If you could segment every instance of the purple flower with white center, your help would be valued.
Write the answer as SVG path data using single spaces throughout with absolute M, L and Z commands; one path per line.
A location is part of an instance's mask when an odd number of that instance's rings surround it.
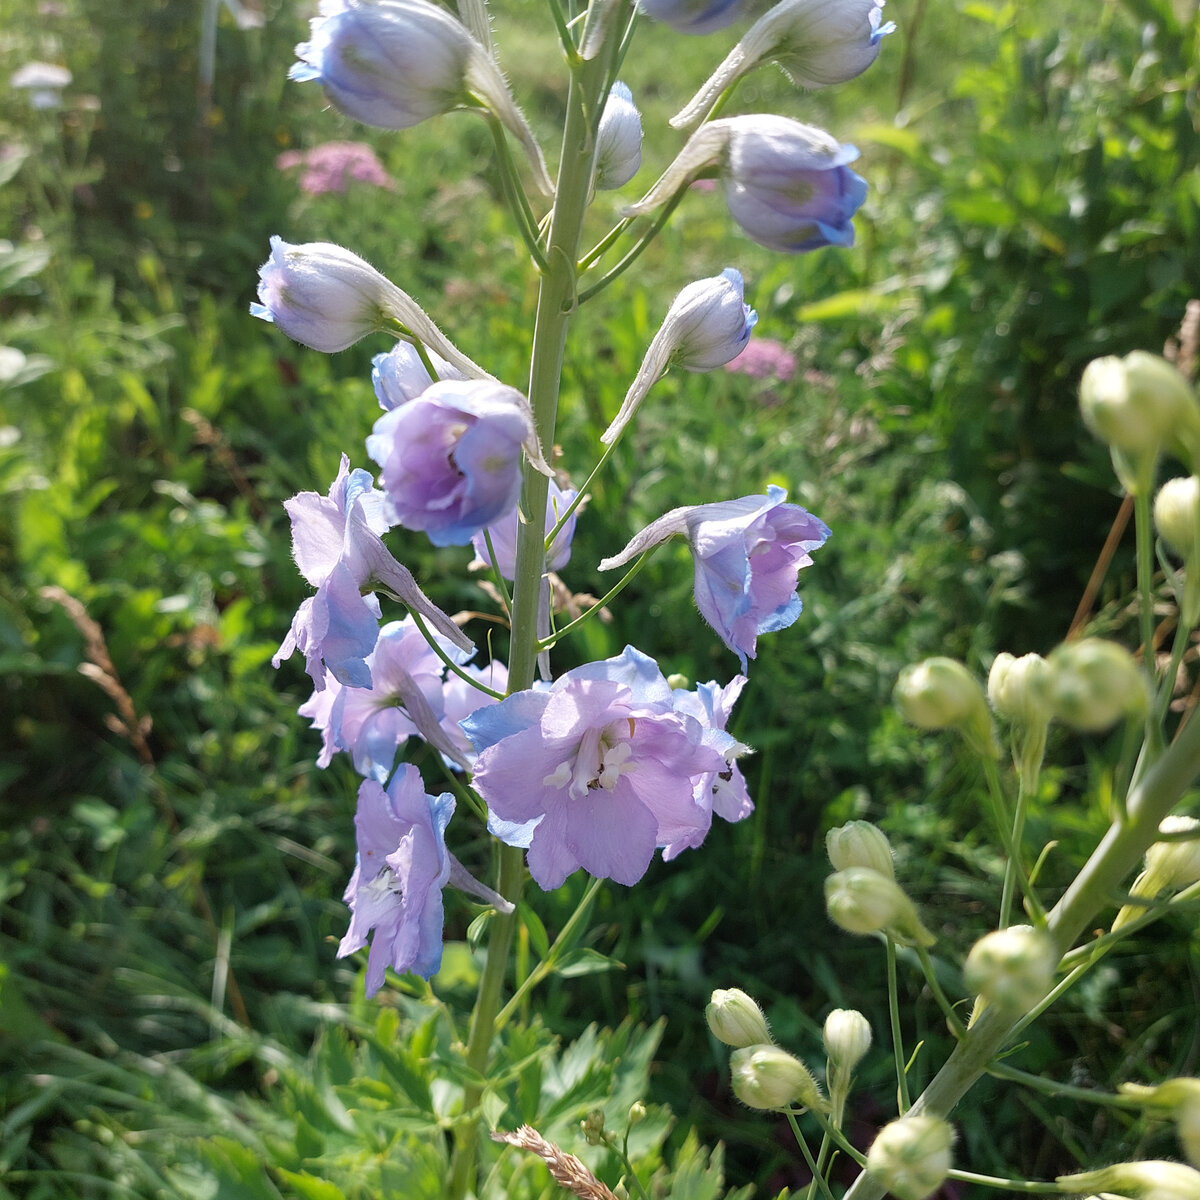
M 595 174 L 595 187 L 601 190 L 610 190 L 619 188 L 632 179 L 640 167 L 643 132 L 640 114 L 634 104 L 631 90 L 620 81 L 614 83 L 607 98 L 598 129 Z
M 675 364 L 694 372 L 704 372 L 726 364 L 745 348 L 758 318 L 756 312 L 744 303 L 744 285 L 742 275 L 734 268 L 726 268 L 719 276 L 695 281 L 684 287 L 674 299 L 661 326 L 652 341 L 619 411 L 601 439 L 606 445 L 615 442 L 653 385 Z
M 451 877 L 451 857 L 445 845 L 445 829 L 455 809 L 455 799 L 448 792 L 435 797 L 425 793 L 420 774 L 412 765 L 401 765 L 386 790 L 373 779 L 364 780 L 359 789 L 356 816 L 357 862 L 344 896 L 352 914 L 349 929 L 339 944 L 338 957 L 345 957 L 371 942 L 365 984 L 368 998 L 384 984 L 386 967 L 431 978 L 441 964 L 444 919 L 442 890 Z
M 827 245 L 851 246 L 854 241 L 853 216 L 866 197 L 866 183 L 846 165 L 859 157 L 856 147 L 840 144 L 827 132 L 784 117 L 769 115 L 748 115 L 710 121 L 700 127 L 644 198 L 625 210 L 626 215 L 643 215 L 670 201 L 701 176 L 720 174 L 732 217 L 752 239 L 769 248 L 789 252 L 803 252 Z
M 290 631 L 271 662 L 277 667 L 298 648 L 306 656 L 306 668 L 318 692 L 325 688 L 326 671 L 347 687 L 371 687 L 371 674 L 365 660 L 375 646 L 380 615 L 378 600 L 368 593 L 378 588 L 387 589 L 456 646 L 469 651 L 473 645 L 450 619 L 424 595 L 409 571 L 394 559 L 383 544 L 381 534 L 389 528 L 382 494 L 374 489 L 371 474 L 361 469 L 350 472 L 348 456 L 342 455 L 339 472 L 326 498 L 311 492 L 301 493 L 284 503 L 292 522 L 293 553 L 300 571 L 318 592 L 300 605 Z
M 472 715 L 462 724 L 479 751 L 472 782 L 489 807 L 492 830 L 511 844 L 528 846 L 528 867 L 543 890 L 557 888 L 576 868 L 630 886 L 642 877 L 657 847 L 685 839 L 699 840 L 712 817 L 695 799 L 696 782 L 726 766 L 723 754 L 705 743 L 705 730 L 698 719 L 675 710 L 665 679 L 645 678 L 645 665 L 631 659 L 626 655 L 566 672 L 549 689 L 521 691 Z
M 756 21 L 691 100 L 670 122 L 674 128 L 695 129 L 712 110 L 720 97 L 757 66 L 768 61 L 778 64 L 797 87 L 815 89 L 847 81 L 865 72 L 879 56 L 881 38 L 895 29 L 894 22 L 882 23 L 883 0 L 782 0 Z
M 744 0 L 639 0 L 639 8 L 652 18 L 668 25 L 677 32 L 692 35 L 702 35 L 714 32 L 726 27 L 738 19 L 743 10 Z
M 518 391 L 500 384 L 471 381 L 440 381 L 415 398 L 380 416 L 366 442 L 369 455 L 382 467 L 381 478 L 391 519 L 406 528 L 424 531 L 436 546 L 465 545 L 474 533 L 515 508 L 520 494 L 522 451 L 543 468 L 528 403 Z
M 471 566 L 489 567 L 493 565 L 488 550 L 485 533 L 490 537 L 495 557 L 495 567 L 503 578 L 512 581 L 515 577 L 516 548 L 518 528 L 518 515 L 515 507 L 498 521 L 472 535 L 472 543 L 476 556 Z M 546 556 L 546 570 L 559 571 L 569 562 L 578 507 L 571 514 L 554 540 Z M 549 480 L 545 529 L 547 536 L 578 494 L 573 488 L 561 489 L 555 480 Z
M 803 608 L 796 589 L 798 571 L 812 564 L 809 552 L 820 547 L 830 535 L 829 527 L 799 506 L 786 503 L 786 490 L 772 485 L 765 496 L 749 496 L 735 500 L 679 508 L 666 513 L 637 534 L 619 554 L 600 562 L 601 571 L 616 568 L 679 533 L 687 537 L 693 554 L 695 570 L 695 598 L 701 613 L 729 648 L 738 655 L 744 673 L 748 659 L 756 656 L 756 636 L 790 627 Z
M 400 342 L 390 351 L 375 356 L 372 360 L 372 384 L 382 410 L 389 411 L 419 396 L 435 382 L 430 376 L 416 349 L 408 343 Z M 465 378 L 462 372 L 436 354 L 429 353 L 429 357 L 439 380 L 461 380 Z

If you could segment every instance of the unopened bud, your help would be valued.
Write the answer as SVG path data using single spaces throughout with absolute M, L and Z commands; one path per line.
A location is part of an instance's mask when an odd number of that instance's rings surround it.
M 1180 1163 L 1164 1161 L 1144 1161 L 1117 1164 L 1098 1170 L 1056 1178 L 1056 1184 L 1062 1193 L 1090 1195 L 1097 1193 L 1123 1200 L 1196 1200 L 1200 1195 L 1200 1171 Z
M 645 1104 L 640 1100 L 633 1103 L 630 1108 L 628 1114 L 627 1121 L 630 1128 L 642 1122 L 647 1117 L 647 1110 Z
M 1131 903 L 1121 908 L 1113 922 L 1112 929 L 1116 931 L 1145 912 L 1148 904 L 1164 891 L 1182 889 L 1200 881 L 1200 821 L 1187 816 L 1168 816 L 1159 824 L 1159 832 L 1173 839 L 1153 843 L 1146 852 L 1143 869 L 1130 888 Z
M 615 82 L 607 98 L 598 129 L 595 174 L 596 189 L 607 190 L 620 188 L 636 174 L 640 166 L 643 135 L 641 116 L 634 104 L 630 89 L 622 82 Z
M 586 1142 L 590 1145 L 599 1145 L 603 1143 L 605 1134 L 605 1115 L 603 1109 L 595 1109 L 590 1111 L 580 1123 L 580 1128 Z
M 887 1125 L 878 1134 L 868 1153 L 866 1170 L 899 1200 L 923 1200 L 940 1186 L 950 1170 L 954 1131 L 948 1123 L 938 1118 L 923 1116 L 908 1116 Z
M 1048 661 L 1052 669 L 1052 696 L 1056 716 L 1065 723 L 1083 732 L 1099 732 L 1109 728 L 1123 718 L 1136 719 L 1144 713 L 1148 703 L 1146 682 L 1133 656 L 1120 644 L 1096 637 L 1062 644 L 1052 652 Z
M 1153 511 L 1155 524 L 1160 536 L 1168 546 L 1191 566 L 1200 564 L 1200 478 L 1193 476 L 1171 478 L 1161 487 L 1155 499 Z
M 734 1051 L 730 1061 L 732 1086 L 736 1096 L 749 1107 L 759 1109 L 783 1109 L 795 1104 L 809 1109 L 824 1109 L 825 1102 L 815 1078 L 803 1062 L 774 1045 L 759 1045 L 740 1048 Z
M 998 1007 L 1026 1014 L 1044 997 L 1052 982 L 1057 964 L 1057 956 L 1050 938 L 1043 932 L 1021 924 L 990 933 L 975 943 L 966 960 L 964 977 L 969 989 Z
M 1195 1166 L 1200 1166 L 1200 1078 L 1174 1078 L 1152 1087 L 1130 1083 L 1121 1084 L 1119 1091 L 1146 1106 L 1164 1109 L 1175 1123 L 1180 1142 L 1189 1161 Z
M 929 730 L 957 728 L 977 752 L 995 755 L 990 716 L 983 688 L 965 666 L 950 658 L 938 656 L 907 667 L 900 674 L 893 693 L 895 703 L 902 717 L 911 724 Z
M 744 991 L 735 988 L 714 990 L 705 1014 L 710 1031 L 722 1042 L 732 1047 L 739 1048 L 772 1042 L 766 1018 L 757 1003 Z
M 1018 658 L 1003 651 L 995 659 L 989 674 L 987 694 L 992 708 L 998 715 L 1014 724 L 1026 727 L 1046 726 L 1054 713 L 1051 691 L 1051 669 L 1045 659 L 1033 652 Z
M 853 820 L 842 826 L 830 829 L 826 835 L 826 851 L 831 864 L 837 872 L 852 867 L 868 867 L 889 879 L 894 879 L 894 867 L 891 847 L 885 834 L 872 823 L 862 820 Z
M 872 1039 L 871 1028 L 865 1016 L 856 1010 L 834 1009 L 826 1018 L 823 1028 L 823 1041 L 830 1066 L 843 1073 L 850 1073 L 867 1053 Z
M 852 867 L 833 873 L 824 881 L 827 912 L 832 921 L 847 932 L 859 934 L 885 933 L 894 940 L 904 944 L 930 946 L 937 940 L 922 924 L 912 901 L 893 880 L 868 867 Z

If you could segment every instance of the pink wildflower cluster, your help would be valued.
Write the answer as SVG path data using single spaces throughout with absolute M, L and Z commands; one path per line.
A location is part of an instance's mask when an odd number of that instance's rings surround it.
M 785 382 L 793 377 L 797 364 L 795 356 L 776 340 L 762 338 L 749 341 L 742 352 L 726 364 L 726 370 L 744 374 L 756 379 L 774 379 Z
M 276 167 L 282 171 L 303 167 L 298 186 L 302 191 L 314 196 L 332 192 L 344 193 L 351 181 L 364 183 L 387 189 L 394 185 L 372 148 L 364 143 L 337 141 L 322 144 L 305 151 L 285 151 L 276 158 Z

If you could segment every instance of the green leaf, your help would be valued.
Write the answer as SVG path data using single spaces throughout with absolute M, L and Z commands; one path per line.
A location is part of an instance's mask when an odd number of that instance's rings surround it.
M 604 972 L 615 969 L 624 970 L 624 964 L 588 948 L 579 948 L 568 953 L 560 959 L 554 971 L 564 978 L 575 978 Z
M 304 1200 L 346 1200 L 346 1194 L 333 1183 L 318 1178 L 305 1172 L 295 1172 L 276 1167 L 275 1173 L 281 1180 L 289 1185 Z
M 529 935 L 532 946 L 539 958 L 544 960 L 549 955 L 549 941 L 545 927 L 539 916 L 526 902 L 522 901 L 518 906 L 518 914 Z
M 804 322 L 857 318 L 894 310 L 901 303 L 898 294 L 887 294 L 865 289 L 855 289 L 841 292 L 818 301 L 803 305 L 796 312 L 797 320 Z

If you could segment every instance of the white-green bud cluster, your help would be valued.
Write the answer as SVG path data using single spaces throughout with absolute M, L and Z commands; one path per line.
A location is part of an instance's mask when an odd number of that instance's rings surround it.
M 1145 1106 L 1165 1110 L 1175 1123 L 1180 1142 L 1186 1156 L 1193 1166 L 1200 1166 L 1200 1078 L 1172 1078 L 1152 1087 L 1130 1083 L 1120 1085 L 1121 1093 L 1133 1098 Z
M 1200 1196 L 1200 1171 L 1184 1164 L 1160 1160 L 1116 1164 L 1099 1170 L 1059 1177 L 1055 1181 L 1060 1192 L 1089 1196 L 1102 1193 L 1108 1200 L 1197 1200 Z
M 710 1030 L 717 1039 L 733 1048 L 742 1048 L 772 1042 L 768 1024 L 760 1006 L 744 990 L 734 989 L 715 989 L 705 1012 L 706 1020 Z
M 936 1117 L 920 1116 L 907 1116 L 884 1127 L 877 1136 L 868 1153 L 866 1170 L 899 1200 L 923 1200 L 938 1188 L 945 1179 L 951 1167 L 951 1150 L 954 1138 L 953 1129 L 948 1123 Z
M 867 867 L 890 879 L 895 879 L 892 850 L 886 835 L 874 825 L 864 820 L 853 820 L 841 826 L 830 829 L 826 835 L 826 851 L 831 864 L 838 871 L 853 867 Z
M 1147 904 L 1166 891 L 1176 891 L 1200 882 L 1200 820 L 1186 816 L 1175 815 L 1164 818 L 1158 831 L 1171 839 L 1153 843 L 1146 852 L 1143 869 L 1130 888 L 1130 899 L 1136 903 L 1126 904 L 1119 912 L 1112 925 L 1114 932 L 1145 912 Z
M 774 1045 L 745 1046 L 735 1050 L 730 1059 L 732 1087 L 737 1098 L 749 1107 L 766 1110 L 784 1109 L 794 1105 L 824 1111 L 826 1103 L 815 1078 L 803 1062 Z
M 1147 684 L 1143 673 L 1131 653 L 1118 643 L 1098 638 L 1086 638 L 1059 646 L 1050 655 L 1052 695 L 1055 715 L 1073 728 L 1086 732 L 1098 732 L 1108 729 L 1122 719 L 1138 719 L 1145 713 L 1149 700 Z
M 900 674 L 893 693 L 894 701 L 902 717 L 911 724 L 927 730 L 957 729 L 976 752 L 992 757 L 997 754 L 985 692 L 981 685 L 961 663 L 947 657 L 936 656 L 905 668 Z
M 1053 981 L 1058 958 L 1051 940 L 1045 932 L 1026 925 L 1020 925 L 989 933 L 974 944 L 965 963 L 964 977 L 969 989 L 991 1004 L 1016 1013 L 1028 1013 L 1045 995 Z
M 1033 792 L 1044 757 L 1048 726 L 1053 716 L 1052 669 L 1042 656 L 1031 653 L 1018 658 L 1003 651 L 994 660 L 988 679 L 988 698 L 994 713 L 1011 724 L 1013 757 L 1026 792 Z

